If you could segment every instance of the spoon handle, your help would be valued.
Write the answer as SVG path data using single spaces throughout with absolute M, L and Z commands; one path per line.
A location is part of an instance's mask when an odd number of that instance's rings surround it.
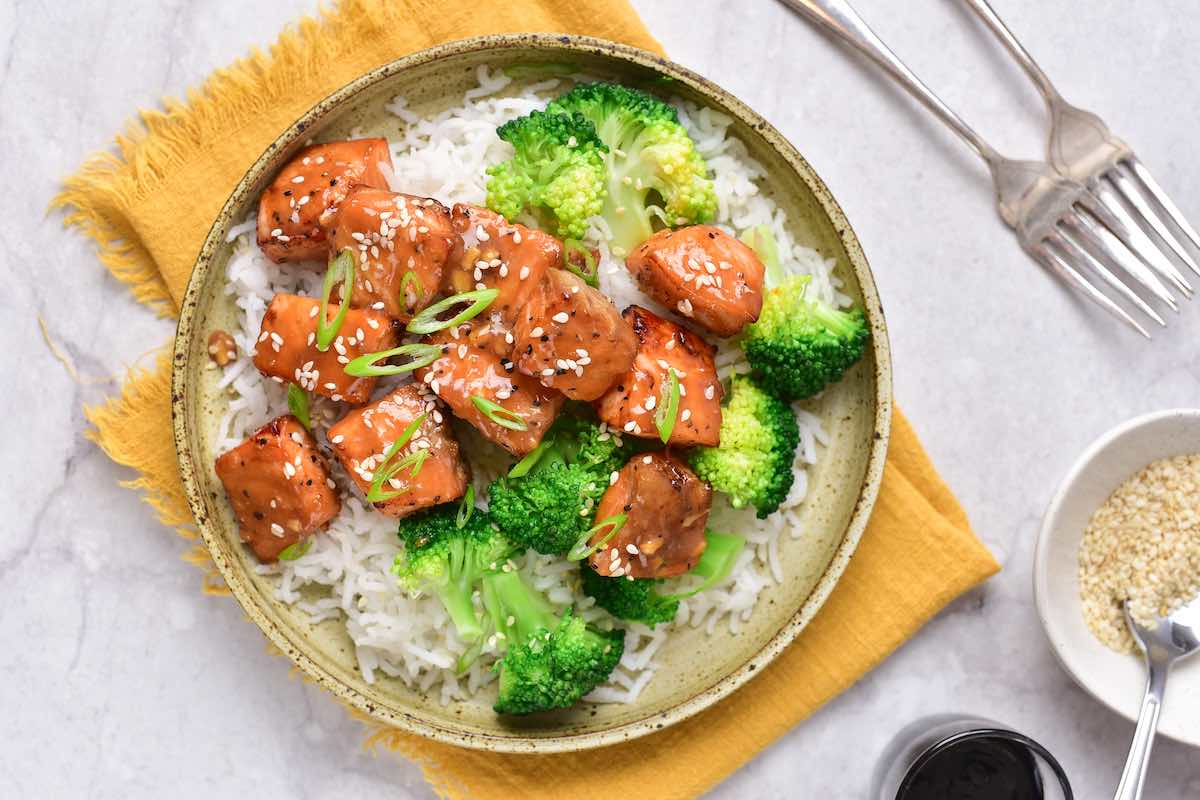
M 1137 800 L 1141 797 L 1162 704 L 1170 664 L 1160 664 L 1151 659 L 1146 690 L 1139 717 L 1123 773 L 1113 800 Z

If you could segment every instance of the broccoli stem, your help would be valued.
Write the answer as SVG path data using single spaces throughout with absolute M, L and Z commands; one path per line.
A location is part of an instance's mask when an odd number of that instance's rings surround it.
M 822 325 L 840 337 L 850 337 L 856 332 L 860 324 L 856 317 L 845 311 L 834 308 L 819 300 L 815 300 L 810 303 L 812 316 Z
M 439 589 L 436 593 L 451 617 L 460 638 L 468 642 L 476 641 L 482 636 L 483 630 L 472 601 L 472 589 L 469 584 L 463 585 L 457 582 L 452 582 Z
M 654 232 L 649 213 L 645 206 L 647 189 L 636 187 L 636 182 L 623 183 L 628 171 L 619 169 L 619 158 L 611 152 L 607 156 L 610 178 L 602 215 L 611 229 L 614 254 L 619 257 L 628 256 L 632 249 L 652 236 Z M 625 155 L 626 160 L 632 156 Z
M 687 592 L 671 595 L 675 599 L 682 599 L 694 596 L 722 582 L 729 576 L 744 546 L 743 537 L 711 531 L 706 531 L 707 546 L 698 563 L 687 575 L 705 578 L 701 585 Z
M 557 624 L 557 618 L 549 605 L 540 594 L 530 588 L 516 570 L 485 575 L 483 582 L 483 600 L 497 631 L 507 636 L 509 648 L 519 646 L 528 640 L 538 629 L 553 630 Z

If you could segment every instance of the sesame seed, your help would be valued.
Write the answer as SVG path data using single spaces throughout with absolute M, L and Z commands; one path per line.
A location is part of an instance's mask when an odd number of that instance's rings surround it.
M 476 238 L 480 241 L 488 241 L 490 238 L 490 236 L 484 228 L 480 224 L 476 229 Z
M 543 377 L 552 377 L 555 373 L 555 369 L 548 367 L 543 369 L 541 373 Z
M 284 531 L 283 527 L 278 524 L 273 522 L 270 526 L 270 530 L 273 535 L 277 537 L 281 537 L 284 535 Z
M 380 301 L 372 304 L 371 308 L 377 310 L 382 310 L 386 307 L 384 302 Z
M 647 455 L 642 458 L 643 463 L 648 465 L 652 463 L 653 460 L 651 455 Z
M 637 426 L 634 421 L 628 421 L 623 427 L 624 432 L 633 432 Z
M 645 410 L 649 411 L 654 409 L 656 405 L 656 398 L 652 395 L 646 398 L 644 405 Z
M 301 175 L 298 175 L 291 179 L 291 182 L 298 184 L 304 182 L 305 178 Z
M 518 230 L 514 230 L 512 237 L 514 244 L 520 244 L 522 240 L 521 234 Z
M 533 338 L 540 338 L 544 333 L 544 329 L 540 326 L 535 326 L 530 332 L 530 336 Z
M 560 312 L 552 316 L 553 321 L 558 323 L 563 324 L 569 321 L 569 315 L 564 312 Z
M 660 368 L 664 370 L 670 370 L 670 364 L 666 360 L 662 359 L 658 359 L 657 363 Z
M 711 400 L 714 398 L 715 392 L 715 387 L 712 383 L 706 387 L 704 394 L 706 400 Z
M 311 199 L 309 195 L 305 195 L 300 198 L 297 202 L 297 206 L 302 206 L 308 203 Z
M 335 444 L 339 444 L 343 442 L 345 438 L 343 434 L 339 434 L 334 436 L 330 439 L 331 443 Z
M 690 409 L 684 409 L 680 416 L 680 420 L 685 422 L 690 419 L 692 413 Z
M 271 237 L 277 237 L 282 234 L 282 228 L 276 228 L 271 231 Z
M 296 472 L 295 468 L 291 462 L 285 462 L 283 466 L 283 470 L 287 479 L 295 476 Z
M 636 555 L 640 552 L 637 546 L 632 543 L 626 544 L 626 551 L 632 555 Z
M 522 281 L 529 277 L 530 272 L 530 268 L 527 266 L 523 266 L 520 270 L 518 275 L 518 279 Z
M 691 301 L 685 298 L 679 301 L 677 305 L 679 312 L 686 316 L 692 316 L 693 308 Z

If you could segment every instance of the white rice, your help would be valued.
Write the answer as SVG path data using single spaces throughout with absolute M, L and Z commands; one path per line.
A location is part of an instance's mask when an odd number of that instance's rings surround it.
M 382 674 L 438 695 L 443 703 L 471 696 L 494 679 L 491 642 L 467 674 L 455 677 L 453 666 L 465 649 L 441 604 L 431 596 L 413 596 L 399 588 L 389 570 L 400 549 L 395 520 L 373 512 L 335 462 L 334 475 L 345 500 L 342 512 L 299 560 L 257 568 L 277 580 L 276 597 L 308 613 L 312 620 L 341 622 L 354 644 L 359 668 L 369 683 Z M 654 675 L 656 654 L 675 626 L 688 625 L 711 632 L 721 625 L 736 633 L 754 611 L 762 589 L 785 580 L 777 554 L 782 531 L 803 536 L 797 512 L 807 489 L 807 466 L 815 463 L 826 437 L 815 414 L 796 408 L 802 438 L 794 469 L 795 485 L 780 511 L 761 521 L 749 509 L 735 510 L 718 494 L 710 519 L 712 529 L 743 535 L 748 543 L 729 578 L 721 585 L 681 602 L 676 623 L 652 629 L 640 624 L 619 623 L 627 632 L 623 658 L 608 682 L 588 696 L 594 702 L 633 703 Z M 538 109 L 570 83 L 553 79 L 515 91 L 508 77 L 484 68 L 478 71 L 479 86 L 465 93 L 462 105 L 425 119 L 409 111 L 403 98 L 396 98 L 386 109 L 401 121 L 399 135 L 390 135 L 394 190 L 438 198 L 442 203 L 484 203 L 487 166 L 504 160 L 511 150 L 494 133 L 499 124 Z M 287 411 L 285 388 L 263 377 L 249 362 L 269 299 L 279 292 L 319 295 L 321 268 L 271 264 L 253 243 L 253 216 L 230 231 L 235 251 L 227 266 L 227 290 L 241 310 L 231 333 L 239 346 L 239 358 L 225 367 L 220 383 L 233 398 L 220 425 L 218 452 L 232 447 L 271 418 Z M 784 212 L 758 189 L 766 174 L 728 130 L 732 120 L 710 109 L 677 101 L 678 112 L 713 172 L 719 203 L 717 223 L 734 233 L 764 223 L 773 231 L 785 268 L 814 276 L 811 290 L 828 301 L 849 304 L 832 273 L 833 263 L 792 239 Z M 516 560 L 521 572 L 558 607 L 573 605 L 586 618 L 608 628 L 614 621 L 578 589 L 575 564 L 530 552 Z M 601 287 L 621 308 L 635 302 L 671 315 L 639 291 L 622 264 L 608 253 L 603 220 L 596 218 L 589 235 L 601 248 Z M 467 433 L 464 449 L 471 454 L 478 492 L 507 462 L 499 451 Z M 721 341 L 717 363 L 722 377 L 748 369 L 742 351 Z M 315 426 L 319 440 L 340 412 L 333 403 L 313 399 Z M 381 382 L 377 397 L 396 385 Z

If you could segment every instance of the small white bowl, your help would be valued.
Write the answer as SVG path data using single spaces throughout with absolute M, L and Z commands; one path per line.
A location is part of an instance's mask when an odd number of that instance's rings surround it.
M 1200 452 L 1200 409 L 1177 409 L 1149 414 L 1129 421 L 1106 433 L 1088 448 L 1068 472 L 1046 511 L 1037 542 L 1034 567 L 1034 590 L 1039 617 L 1059 661 L 1078 684 L 1108 707 L 1129 719 L 1136 720 L 1145 687 L 1146 673 L 1141 655 L 1120 655 L 1101 644 L 1091 633 L 1082 617 L 1078 573 L 1078 548 L 1091 515 L 1124 482 L 1150 463 L 1163 458 Z M 1200 657 L 1179 663 L 1171 674 L 1159 726 L 1160 734 L 1200 748 Z

